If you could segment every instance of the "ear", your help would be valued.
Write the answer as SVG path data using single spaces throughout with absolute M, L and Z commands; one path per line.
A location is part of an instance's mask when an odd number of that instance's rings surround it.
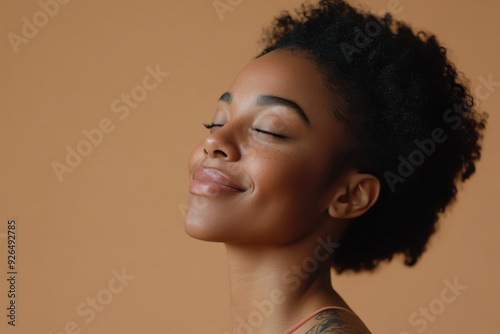
M 370 174 L 360 174 L 356 172 L 352 172 L 345 177 L 334 191 L 334 195 L 329 205 L 328 211 L 330 216 L 334 218 L 347 219 L 359 217 L 371 208 L 377 200 L 380 192 L 380 181 L 374 176 Z

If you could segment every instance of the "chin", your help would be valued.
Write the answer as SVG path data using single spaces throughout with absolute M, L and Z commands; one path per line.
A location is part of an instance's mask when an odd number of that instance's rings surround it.
M 201 215 L 199 215 L 189 210 L 187 210 L 184 220 L 184 229 L 186 234 L 193 238 L 204 241 L 215 242 L 222 242 L 227 241 L 228 235 L 223 231 L 219 231 L 220 228 L 218 228 Z
M 184 218 L 184 229 L 187 235 L 193 238 L 205 241 L 218 242 L 226 242 L 234 239 L 238 229 L 235 224 L 227 220 L 227 216 L 219 214 L 219 210 L 214 209 L 209 206 L 210 203 L 208 199 L 202 196 L 194 196 L 190 195 L 187 208 Z
M 204 228 L 196 225 L 194 225 L 188 222 L 185 222 L 184 226 L 184 230 L 187 235 L 195 239 L 201 240 L 204 241 L 217 241 L 212 239 L 215 237 Z

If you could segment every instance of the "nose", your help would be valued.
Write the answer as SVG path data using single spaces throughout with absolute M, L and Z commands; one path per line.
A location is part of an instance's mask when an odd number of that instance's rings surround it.
M 204 142 L 204 153 L 213 158 L 218 158 L 223 159 L 229 161 L 237 161 L 240 157 L 240 152 L 236 140 L 235 135 L 232 131 L 227 124 L 222 127 L 208 136 Z

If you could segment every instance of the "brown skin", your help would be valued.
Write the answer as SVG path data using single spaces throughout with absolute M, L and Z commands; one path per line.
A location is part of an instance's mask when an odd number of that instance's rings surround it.
M 314 271 L 294 275 L 294 284 L 285 278 L 292 268 L 304 267 L 305 259 L 313 257 L 318 246 L 318 238 L 338 242 L 350 219 L 362 215 L 377 201 L 381 183 L 372 175 L 359 173 L 355 170 L 341 170 L 337 169 L 339 152 L 345 148 L 349 140 L 342 124 L 335 119 L 331 111 L 332 106 L 342 107 L 342 103 L 328 88 L 321 72 L 304 51 L 276 50 L 252 61 L 241 71 L 227 91 L 232 97 L 231 101 L 219 100 L 213 123 L 224 124 L 211 129 L 210 134 L 193 152 L 189 161 L 189 172 L 193 180 L 193 170 L 199 166 L 218 168 L 246 191 L 228 194 L 202 195 L 190 193 L 185 220 L 185 231 L 191 236 L 200 240 L 225 242 L 230 270 L 233 330 L 237 334 L 238 316 L 246 320 L 257 309 L 253 302 L 272 301 L 272 296 L 280 293 L 279 303 L 273 302 L 273 312 L 256 327 L 252 327 L 253 333 L 282 333 L 309 314 L 321 307 L 335 305 L 349 307 L 331 286 L 329 260 L 320 260 Z M 257 106 L 256 101 L 258 95 L 272 95 L 293 101 L 301 107 L 309 120 L 309 125 L 289 105 Z M 307 332 L 312 326 L 313 319 L 295 333 Z M 286 136 L 286 140 L 278 138 L 261 130 Z M 355 317 L 350 316 L 351 321 L 362 322 Z

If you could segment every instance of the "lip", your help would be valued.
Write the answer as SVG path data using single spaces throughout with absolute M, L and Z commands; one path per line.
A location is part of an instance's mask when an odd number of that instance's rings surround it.
M 225 193 L 235 193 L 244 192 L 245 190 L 223 172 L 214 168 L 207 168 L 199 166 L 193 171 L 193 179 L 190 184 L 190 192 L 194 194 L 203 195 L 213 195 Z

